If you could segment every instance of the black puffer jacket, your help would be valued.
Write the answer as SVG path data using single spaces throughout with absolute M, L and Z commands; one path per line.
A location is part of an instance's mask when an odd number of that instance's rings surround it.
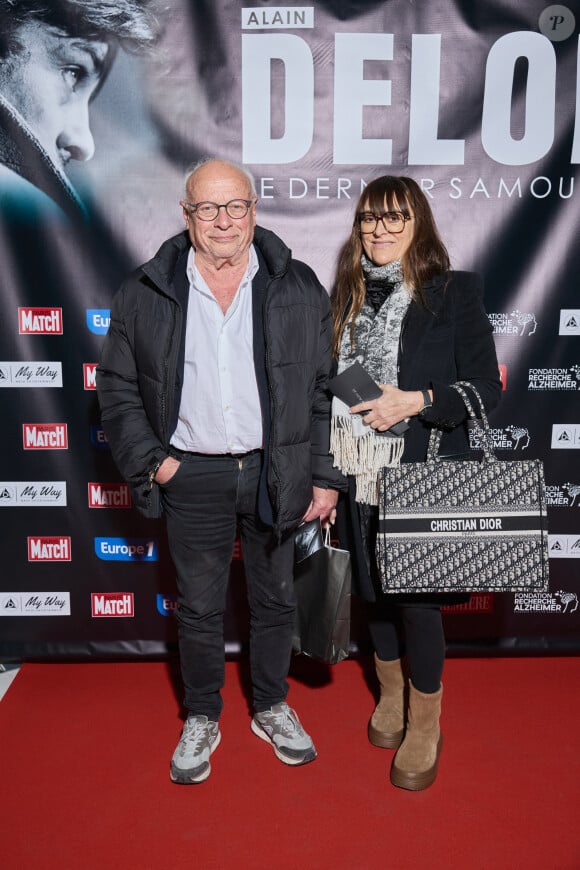
M 281 533 L 298 525 L 312 497 L 312 486 L 344 488 L 344 479 L 333 466 L 329 450 L 330 398 L 325 388 L 331 365 L 332 328 L 328 295 L 309 267 L 291 258 L 290 251 L 275 234 L 256 226 L 254 240 L 260 267 L 253 281 L 254 360 L 263 416 L 265 461 L 260 514 Z M 158 485 L 150 483 L 149 473 L 167 456 L 171 436 L 175 428 L 181 395 L 188 286 L 185 269 L 190 242 L 186 232 L 165 241 L 153 259 L 135 271 L 112 299 L 111 320 L 96 378 L 103 425 L 117 467 L 130 485 L 136 506 L 148 517 L 160 516 L 161 508 Z

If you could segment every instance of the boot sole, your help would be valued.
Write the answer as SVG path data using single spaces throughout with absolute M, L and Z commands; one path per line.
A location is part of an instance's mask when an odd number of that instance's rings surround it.
M 437 755 L 434 765 L 426 771 L 416 772 L 402 771 L 393 764 L 390 775 L 390 781 L 394 786 L 408 790 L 414 791 L 418 791 L 426 789 L 435 781 L 438 770 L 438 763 L 443 741 L 442 735 L 440 735 L 437 747 Z
M 404 734 L 404 728 L 397 732 L 382 732 L 374 728 L 369 721 L 368 730 L 368 738 L 370 743 L 378 748 L 393 749 L 398 749 L 403 740 Z

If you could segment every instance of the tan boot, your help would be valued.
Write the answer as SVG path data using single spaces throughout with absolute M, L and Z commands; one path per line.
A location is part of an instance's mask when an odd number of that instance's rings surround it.
M 433 783 L 437 775 L 438 761 L 442 745 L 442 737 L 439 726 L 443 686 L 434 694 L 425 694 L 417 691 L 410 681 L 408 720 L 405 737 L 393 761 L 390 778 L 393 785 L 403 788 L 416 791 L 425 789 Z
M 380 686 L 380 700 L 373 713 L 368 725 L 368 739 L 375 746 L 383 748 L 398 748 L 403 738 L 404 730 L 404 700 L 405 682 L 400 659 L 393 661 L 382 661 L 375 655 L 375 667 Z

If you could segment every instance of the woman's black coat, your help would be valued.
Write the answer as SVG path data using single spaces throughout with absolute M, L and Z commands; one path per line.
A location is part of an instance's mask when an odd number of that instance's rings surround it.
M 468 381 L 476 387 L 488 413 L 497 405 L 501 395 L 501 385 L 491 325 L 483 305 L 483 287 L 479 275 L 468 272 L 451 272 L 447 284 L 443 276 L 434 278 L 424 289 L 426 305 L 414 300 L 409 307 L 401 331 L 398 360 L 398 387 L 403 390 L 433 389 L 433 404 L 422 420 L 412 416 L 406 437 L 402 462 L 425 461 L 431 427 L 435 426 L 444 430 L 440 451 L 441 456 L 467 456 L 470 450 L 466 421 L 467 415 L 462 399 L 450 385 L 461 380 Z M 350 550 L 353 558 L 353 578 L 356 591 L 368 601 L 377 600 L 377 590 L 368 573 L 358 519 L 358 508 L 354 500 L 354 479 L 350 479 L 349 493 L 340 498 L 337 520 L 337 531 L 342 546 Z M 460 600 L 457 595 L 389 595 L 387 599 L 403 604 L 430 602 L 439 604 L 456 603 Z

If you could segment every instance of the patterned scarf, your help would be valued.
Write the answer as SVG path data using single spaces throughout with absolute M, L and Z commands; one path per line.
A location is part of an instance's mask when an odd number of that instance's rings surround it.
M 361 261 L 365 278 L 366 292 L 365 301 L 355 324 L 354 333 L 354 348 L 351 344 L 349 324 L 343 332 L 338 363 L 338 374 L 358 360 L 377 383 L 398 385 L 397 364 L 399 339 L 404 318 L 411 300 L 411 295 L 403 280 L 400 260 L 381 266 L 376 266 L 363 255 Z M 378 432 L 363 423 L 361 416 L 350 414 L 346 405 L 334 396 L 332 405 L 331 446 L 335 464 L 344 474 L 356 476 L 356 502 L 378 505 L 378 475 L 382 467 L 399 465 L 404 447 L 404 438 L 395 436 L 388 432 Z

